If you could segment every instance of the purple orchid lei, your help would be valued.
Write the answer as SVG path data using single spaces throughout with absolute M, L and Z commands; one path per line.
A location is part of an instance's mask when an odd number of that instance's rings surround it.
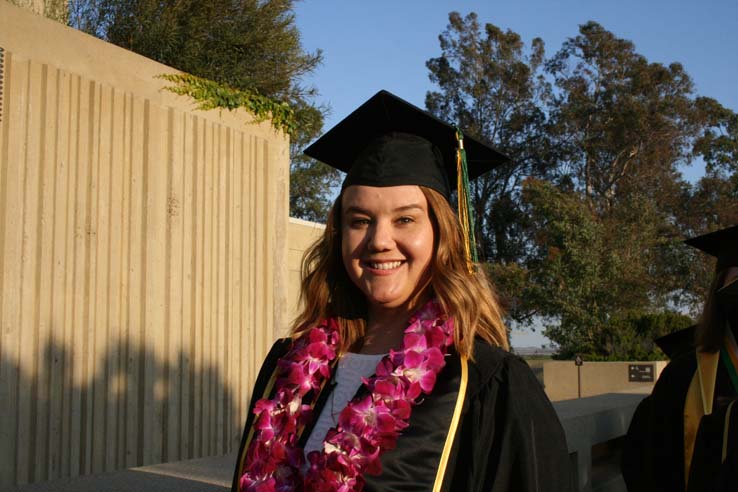
M 444 357 L 453 342 L 453 320 L 448 319 L 437 301 L 431 300 L 412 316 L 405 332 L 401 351 L 392 351 L 379 362 L 375 376 L 362 380 L 370 394 L 352 400 L 340 413 L 337 426 L 329 430 L 323 443 L 323 451 L 312 451 L 308 456 L 307 472 L 303 475 L 304 455 L 298 444 L 299 432 L 310 420 L 312 409 L 306 401 L 317 394 L 331 375 L 331 365 L 336 358 L 339 339 L 336 320 L 330 319 L 321 323 L 296 340 L 292 348 L 278 363 L 279 370 L 274 398 L 259 400 L 255 405 L 254 435 L 246 454 L 245 470 L 240 479 L 240 491 L 245 492 L 360 492 L 364 485 L 363 473 L 381 474 L 380 456 L 385 450 L 393 449 L 400 434 L 407 426 L 413 408 L 422 394 L 430 394 L 435 384 L 437 375 L 445 364 Z

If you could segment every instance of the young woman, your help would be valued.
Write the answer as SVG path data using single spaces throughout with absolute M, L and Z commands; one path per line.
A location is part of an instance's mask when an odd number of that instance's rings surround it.
M 305 256 L 302 287 L 302 309 L 289 338 L 276 342 L 263 365 L 254 388 L 250 416 L 246 422 L 233 484 L 233 491 L 569 491 L 568 455 L 564 435 L 552 407 L 526 363 L 507 352 L 507 336 L 496 294 L 482 273 L 471 264 L 465 234 L 449 202 L 449 182 L 457 182 L 457 159 L 463 170 L 463 155 L 455 130 L 387 92 L 380 92 L 306 150 L 307 154 L 349 172 L 329 215 L 324 235 Z M 477 142 L 466 139 L 471 177 L 503 160 L 503 156 Z
M 724 443 L 730 442 L 725 419 L 732 403 L 738 396 L 738 376 L 736 369 L 738 350 L 735 340 L 738 335 L 738 313 L 735 293 L 738 276 L 738 225 L 685 241 L 691 245 L 717 258 L 716 271 L 699 323 L 696 328 L 693 347 L 672 360 L 662 373 L 651 395 L 640 404 L 631 422 L 623 453 L 623 474 L 629 491 L 714 491 Z M 734 486 L 726 490 L 735 490 Z

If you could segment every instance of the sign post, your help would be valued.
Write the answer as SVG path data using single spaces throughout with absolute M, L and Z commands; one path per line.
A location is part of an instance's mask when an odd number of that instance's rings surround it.
M 575 365 L 577 366 L 578 384 L 578 398 L 581 398 L 581 367 L 583 364 L 583 360 L 582 358 L 578 353 L 575 358 Z

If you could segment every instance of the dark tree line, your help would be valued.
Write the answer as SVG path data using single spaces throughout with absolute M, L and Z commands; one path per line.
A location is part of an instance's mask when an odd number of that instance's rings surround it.
M 619 38 L 594 21 L 581 25 L 578 34 L 566 40 L 558 51 L 548 56 L 540 38 L 526 46 L 517 33 L 489 24 L 481 25 L 476 15 L 451 12 L 446 30 L 439 37 L 441 55 L 426 62 L 430 78 L 437 88 L 426 95 L 426 108 L 441 118 L 459 123 L 470 133 L 507 153 L 514 163 L 493 171 L 472 185 L 481 255 L 504 297 L 511 321 L 529 326 L 534 319 L 543 320 L 546 335 L 559 346 L 561 357 L 580 352 L 594 358 L 639 358 L 659 356 L 650 339 L 689 324 L 690 320 L 678 311 L 696 314 L 714 267 L 710 260 L 680 244 L 683 238 L 738 223 L 738 115 L 715 100 L 695 93 L 693 82 L 682 65 L 649 62 L 630 41 Z M 680 171 L 699 158 L 706 164 L 706 175 L 693 185 L 685 180 Z

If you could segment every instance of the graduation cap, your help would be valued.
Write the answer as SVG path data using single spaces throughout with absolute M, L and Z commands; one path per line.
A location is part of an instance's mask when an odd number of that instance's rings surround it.
M 694 350 L 695 346 L 695 338 L 696 324 L 687 328 L 665 335 L 654 340 L 654 343 L 671 359 L 673 359 L 680 355 Z
M 709 233 L 686 240 L 685 243 L 703 251 L 708 254 L 717 258 L 717 264 L 716 269 L 721 270 L 728 267 L 734 266 L 738 266 L 738 225 Z
M 347 173 L 342 189 L 352 185 L 380 186 L 417 185 L 429 187 L 439 192 L 448 199 L 452 190 L 457 189 L 459 147 L 465 150 L 468 179 L 472 180 L 495 167 L 508 161 L 507 156 L 471 137 L 461 135 L 457 128 L 448 124 L 387 91 L 381 90 L 303 151 L 305 154 Z
M 362 185 L 380 187 L 407 185 L 425 186 L 439 192 L 448 200 L 453 189 L 458 191 L 459 216 L 465 239 L 465 248 L 469 264 L 477 261 L 473 232 L 474 228 L 467 183 L 509 159 L 491 147 L 471 137 L 464 137 L 461 131 L 385 90 L 381 90 L 303 151 L 305 154 L 347 173 L 341 189 L 354 185 Z
M 727 304 L 733 304 L 738 305 L 738 277 L 728 284 L 724 286 L 716 291 L 716 295 L 719 300 Z

